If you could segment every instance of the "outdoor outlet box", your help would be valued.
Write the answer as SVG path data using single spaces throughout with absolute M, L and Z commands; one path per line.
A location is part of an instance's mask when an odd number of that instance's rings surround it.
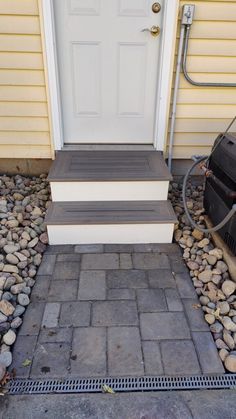
M 187 25 L 191 25 L 193 20 L 194 13 L 195 7 L 195 5 L 187 4 L 183 6 L 182 24 Z

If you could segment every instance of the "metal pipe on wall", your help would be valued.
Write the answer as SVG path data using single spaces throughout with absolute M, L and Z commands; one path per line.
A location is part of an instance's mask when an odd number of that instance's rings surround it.
M 176 111 L 178 95 L 181 67 L 182 57 L 183 47 L 185 32 L 185 25 L 182 24 L 181 27 L 180 37 L 179 44 L 177 61 L 176 72 L 175 82 L 174 89 L 173 97 L 172 110 L 171 118 L 170 131 L 169 145 L 168 158 L 168 167 L 171 172 L 172 164 L 172 155 L 174 139 L 174 135 L 176 118 Z
M 172 164 L 173 151 L 174 139 L 175 126 L 176 118 L 176 111 L 178 95 L 180 75 L 181 71 L 181 63 L 182 67 L 183 73 L 187 81 L 193 85 L 201 87 L 236 87 L 236 83 L 221 83 L 199 82 L 192 80 L 188 73 L 187 68 L 187 61 L 188 47 L 190 32 L 191 24 L 192 24 L 195 6 L 186 4 L 183 8 L 180 37 L 176 70 L 176 75 L 174 89 L 173 97 L 171 118 L 170 129 L 169 146 L 168 155 L 168 167 L 171 172 Z

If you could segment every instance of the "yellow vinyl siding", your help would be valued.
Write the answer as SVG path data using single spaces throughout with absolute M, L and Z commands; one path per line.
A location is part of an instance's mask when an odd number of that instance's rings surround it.
M 187 65 L 188 71 L 193 80 L 205 82 L 236 82 L 236 1 L 222 1 L 218 0 L 206 1 L 192 0 L 190 4 L 195 4 L 195 14 L 190 36 Z M 176 122 L 173 154 L 175 158 L 188 158 L 195 154 L 205 154 L 209 153 L 214 140 L 219 132 L 225 130 L 231 119 L 236 113 L 236 88 L 196 87 L 187 82 L 181 73 L 176 116 Z M 180 0 L 180 7 L 188 2 Z M 178 43 L 177 41 L 176 54 L 177 54 Z M 180 32 L 178 27 L 178 37 Z
M 1 29 L 0 38 L 0 154 L 1 158 L 51 158 L 53 154 L 51 143 L 50 128 L 48 111 L 47 95 L 45 81 L 45 73 L 42 46 L 42 37 L 40 31 L 40 24 L 38 0 L 0 0 L 0 25 Z

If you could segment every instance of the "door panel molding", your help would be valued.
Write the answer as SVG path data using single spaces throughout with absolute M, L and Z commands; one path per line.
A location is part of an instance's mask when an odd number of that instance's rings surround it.
M 157 150 L 163 151 L 165 146 L 166 140 L 168 122 L 170 99 L 171 89 L 171 85 L 176 37 L 177 21 L 179 6 L 179 0 L 165 0 L 164 5 L 163 28 L 161 36 L 159 74 L 157 86 L 156 99 L 155 125 L 154 136 L 154 145 Z M 56 51 L 55 28 L 53 4 L 53 0 L 38 0 L 40 5 L 45 54 L 47 65 L 49 100 L 49 106 L 51 111 L 52 131 L 52 139 L 54 143 L 55 150 L 60 150 L 63 146 L 63 135 L 60 90 L 58 72 L 58 68 Z

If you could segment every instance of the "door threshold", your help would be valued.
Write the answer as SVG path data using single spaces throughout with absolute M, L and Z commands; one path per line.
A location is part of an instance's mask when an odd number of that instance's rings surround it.
M 96 150 L 117 150 L 124 151 L 128 150 L 139 151 L 154 151 L 155 149 L 153 145 L 154 144 L 64 144 L 62 151 L 66 151 L 81 150 L 85 151 Z

